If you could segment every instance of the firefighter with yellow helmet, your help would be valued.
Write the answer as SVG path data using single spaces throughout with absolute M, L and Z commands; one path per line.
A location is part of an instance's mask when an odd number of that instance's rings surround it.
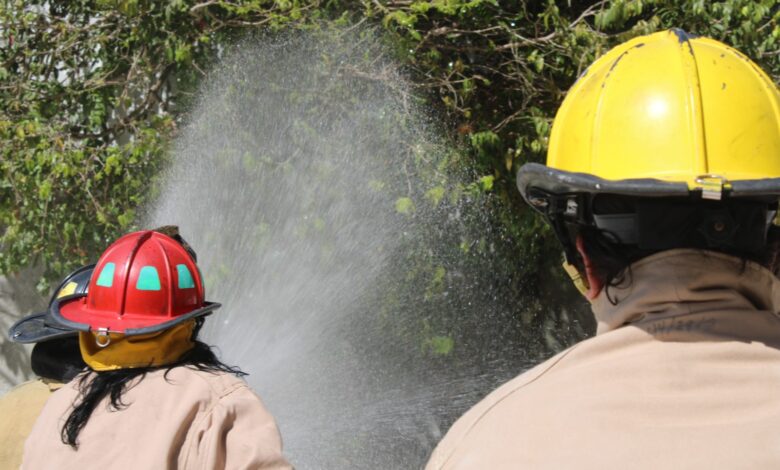
M 779 232 L 774 225 L 780 192 L 780 93 L 771 79 L 742 53 L 717 41 L 673 30 L 632 39 L 599 58 L 575 83 L 559 109 L 552 128 L 547 165 L 528 163 L 519 170 L 516 183 L 525 200 L 547 220 L 564 247 L 566 269 L 591 304 L 597 323 L 597 335 L 570 348 L 495 390 L 456 422 L 433 453 L 428 469 L 504 468 L 642 468 L 780 468 L 780 393 L 780 284 L 777 280 Z

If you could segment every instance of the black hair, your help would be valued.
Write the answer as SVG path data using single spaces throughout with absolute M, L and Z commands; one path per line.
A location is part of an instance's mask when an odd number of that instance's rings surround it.
M 151 229 L 154 231 L 160 233 L 176 240 L 186 250 L 193 260 L 193 261 L 197 263 L 197 255 L 193 248 L 189 244 L 179 233 L 179 227 L 175 225 L 168 225 Z
M 194 347 L 174 363 L 156 367 L 147 367 L 106 371 L 97 371 L 87 370 L 78 378 L 79 397 L 76 401 L 72 410 L 61 430 L 61 441 L 75 449 L 78 449 L 78 436 L 87 423 L 94 410 L 102 400 L 109 396 L 111 409 L 117 411 L 130 406 L 122 401 L 124 393 L 142 380 L 147 373 L 166 369 L 165 379 L 170 371 L 178 367 L 186 367 L 196 370 L 209 373 L 228 373 L 240 377 L 247 375 L 238 368 L 224 364 L 217 357 L 210 346 L 196 339 L 203 323 L 203 318 L 198 318 L 192 336 Z
M 41 377 L 65 383 L 70 381 L 87 368 L 80 354 L 79 343 L 77 335 L 72 337 L 57 338 L 36 343 L 31 354 L 31 367 L 34 373 Z
M 571 243 L 580 235 L 594 275 L 604 281 L 605 294 L 611 303 L 616 304 L 609 292 L 610 288 L 629 284 L 631 280 L 630 265 L 655 253 L 675 248 L 688 248 L 724 253 L 741 259 L 745 268 L 747 261 L 753 261 L 767 268 L 777 276 L 780 270 L 780 227 L 771 224 L 766 229 L 766 216 L 772 212 L 776 206 L 766 201 L 727 201 L 723 203 L 711 201 L 695 201 L 668 198 L 652 201 L 608 195 L 593 201 L 591 206 L 597 214 L 638 213 L 639 239 L 636 243 L 624 243 L 617 234 L 591 225 L 567 224 Z M 706 229 L 716 222 L 733 228 L 728 241 L 721 243 Z

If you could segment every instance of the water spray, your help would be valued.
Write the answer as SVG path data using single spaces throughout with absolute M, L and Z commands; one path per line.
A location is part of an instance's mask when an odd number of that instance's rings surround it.
M 419 167 L 423 165 L 430 176 L 442 171 L 442 152 L 447 152 L 428 114 L 414 98 L 413 90 L 372 31 L 355 29 L 345 32 L 300 35 L 272 41 L 250 41 L 233 48 L 206 79 L 200 99 L 175 146 L 171 167 L 165 175 L 163 189 L 145 225 L 177 224 L 198 253 L 210 298 L 218 299 L 225 307 L 205 323 L 204 340 L 219 347 L 222 359 L 249 372 L 248 380 L 277 418 L 290 460 L 300 468 L 413 468 L 421 466 L 452 420 L 493 386 L 529 366 L 522 347 L 497 336 L 495 340 L 511 354 L 484 354 L 455 369 L 438 357 L 454 346 L 445 339 L 425 339 L 426 322 L 413 311 L 424 301 L 394 293 L 416 261 L 404 250 L 409 241 L 441 226 L 451 237 L 468 228 L 459 203 L 442 201 L 443 188 L 427 210 L 411 196 L 429 190 Z M 495 293 L 475 287 L 474 301 L 460 316 L 488 323 L 498 309 Z M 469 272 L 434 273 L 431 278 L 450 276 L 469 277 Z M 479 290 L 491 294 L 488 300 L 477 300 Z M 513 326 L 503 326 L 510 338 Z

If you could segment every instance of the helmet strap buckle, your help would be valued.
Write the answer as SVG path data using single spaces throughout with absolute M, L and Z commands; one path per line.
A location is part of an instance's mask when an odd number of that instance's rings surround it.
M 111 343 L 111 339 L 109 333 L 108 328 L 99 328 L 95 336 L 95 342 L 98 347 L 103 348 L 107 347 Z
M 721 200 L 724 187 L 728 184 L 728 180 L 726 178 L 719 175 L 711 174 L 707 174 L 696 177 L 695 181 L 699 186 L 702 192 L 701 198 L 711 200 Z

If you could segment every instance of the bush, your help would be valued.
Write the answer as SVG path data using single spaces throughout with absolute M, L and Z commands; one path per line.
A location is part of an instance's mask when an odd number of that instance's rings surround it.
M 557 271 L 559 252 L 546 227 L 526 208 L 514 186 L 514 173 L 523 162 L 543 160 L 552 118 L 567 89 L 590 62 L 611 47 L 634 36 L 676 26 L 732 44 L 761 64 L 776 81 L 780 75 L 780 11 L 775 0 L 678 1 L 662 0 L 560 1 L 519 1 L 507 7 L 494 0 L 371 1 L 299 2 L 251 0 L 239 2 L 156 2 L 151 0 L 42 1 L 10 2 L 0 9 L 2 28 L 0 59 L 0 136 L 4 143 L 0 159 L 0 271 L 9 272 L 36 262 L 46 267 L 48 280 L 77 265 L 94 259 L 112 238 L 135 227 L 139 208 L 156 197 L 155 177 L 165 165 L 168 145 L 186 118 L 199 80 L 219 57 L 223 46 L 249 33 L 271 35 L 286 29 L 316 29 L 367 24 L 380 28 L 395 58 L 414 80 L 416 97 L 425 100 L 440 119 L 454 150 L 447 162 L 472 181 L 463 187 L 434 175 L 421 188 L 397 199 L 396 210 L 411 217 L 423 217 L 418 208 L 470 197 L 480 200 L 481 213 L 490 215 L 489 221 L 472 214 L 474 225 L 466 239 L 449 237 L 445 231 L 427 239 L 463 256 L 458 269 L 488 270 L 509 305 L 515 305 L 546 288 L 540 280 Z M 408 278 L 411 283 L 430 282 L 429 300 L 458 287 L 455 269 L 442 267 L 422 245 L 409 254 L 420 261 Z M 448 341 L 450 317 L 438 313 L 444 304 L 434 304 L 422 318 L 428 323 L 427 350 L 443 355 L 459 349 Z M 569 318 L 524 313 L 521 321 L 549 329 Z M 572 339 L 550 337 L 547 343 L 554 348 Z M 547 286 L 563 281 L 554 274 Z

